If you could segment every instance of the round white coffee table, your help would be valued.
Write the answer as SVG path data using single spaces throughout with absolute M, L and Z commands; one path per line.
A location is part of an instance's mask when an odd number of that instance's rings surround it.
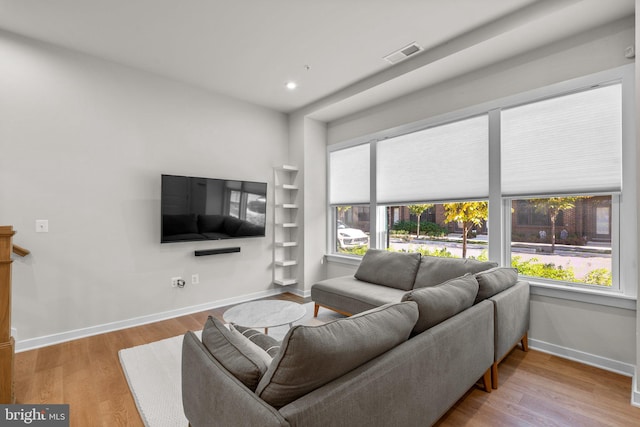
M 262 300 L 239 304 L 231 308 L 224 312 L 223 317 L 226 322 L 236 324 L 240 326 L 252 328 L 264 328 L 266 334 L 268 334 L 268 328 L 286 325 L 292 326 L 292 323 L 302 318 L 306 313 L 304 306 L 295 302 L 276 300 Z

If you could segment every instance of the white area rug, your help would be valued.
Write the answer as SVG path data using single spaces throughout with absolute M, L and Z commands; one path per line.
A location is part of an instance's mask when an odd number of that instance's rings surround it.
M 188 427 L 188 422 L 184 415 L 181 394 L 181 355 L 183 335 L 118 351 L 122 367 L 142 420 L 147 427 Z M 321 308 L 318 319 L 313 318 L 313 303 L 305 303 L 306 315 L 294 324 L 318 325 L 344 316 Z M 269 335 L 279 340 L 283 338 L 289 330 L 288 326 L 269 328 Z M 201 331 L 195 332 L 200 338 Z

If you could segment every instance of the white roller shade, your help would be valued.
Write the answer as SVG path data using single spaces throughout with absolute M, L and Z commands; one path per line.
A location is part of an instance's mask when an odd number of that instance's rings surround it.
M 329 203 L 332 205 L 351 204 L 368 203 L 370 199 L 370 144 L 365 144 L 349 148 L 330 152 L 329 159 L 329 175 L 330 179 L 329 188 Z
M 433 201 L 483 199 L 488 197 L 488 116 L 481 116 L 431 128 L 379 142 L 377 154 L 377 193 L 378 203 L 386 204 L 425 201 Z
M 501 129 L 501 164 L 502 194 L 506 196 L 522 195 L 564 194 L 591 192 L 616 192 L 621 190 L 621 162 L 622 118 L 621 85 L 617 84 L 507 109 L 502 112 Z

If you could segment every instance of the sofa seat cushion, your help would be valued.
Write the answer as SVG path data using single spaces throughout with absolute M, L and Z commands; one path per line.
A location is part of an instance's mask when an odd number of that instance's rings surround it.
M 419 318 L 414 328 L 413 333 L 418 334 L 465 310 L 473 305 L 477 294 L 479 286 L 474 276 L 469 273 L 464 276 L 452 279 L 444 283 L 438 285 L 416 289 L 408 293 L 403 297 L 403 301 L 414 301 L 418 304 L 419 314 Z
M 249 389 L 255 390 L 261 378 L 267 370 L 272 360 L 266 351 L 260 348 L 237 330 L 225 326 L 223 322 L 209 315 L 202 332 L 202 342 L 212 356 Z
M 494 262 L 484 262 L 471 259 L 447 258 L 432 256 L 422 256 L 419 269 L 415 280 L 414 289 L 419 288 L 433 286 L 443 283 L 451 279 L 462 276 L 468 273 L 473 274 L 496 267 L 498 264 Z
M 399 302 L 390 304 L 347 318 L 337 320 L 318 326 L 295 325 L 283 339 L 280 351 L 258 385 L 256 395 L 277 409 L 347 373 L 407 340 L 418 318 L 418 308 L 415 302 Z
M 508 267 L 497 267 L 478 273 L 475 276 L 479 286 L 479 290 L 476 299 L 476 303 L 493 296 L 515 285 L 518 280 L 518 273 L 517 269 Z
M 420 263 L 420 253 L 413 253 L 391 252 L 385 250 L 373 249 L 369 249 L 365 254 L 355 274 L 356 279 L 363 281 L 407 291 L 412 289 Z
M 362 312 L 389 303 L 396 302 L 400 302 L 405 291 L 399 289 L 377 285 L 361 281 L 352 276 L 343 276 L 318 282 L 311 287 L 311 299 L 318 304 L 351 314 Z

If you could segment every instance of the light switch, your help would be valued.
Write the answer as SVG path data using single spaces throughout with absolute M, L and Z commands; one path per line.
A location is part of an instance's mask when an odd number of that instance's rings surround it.
M 48 232 L 48 220 L 36 220 L 36 232 Z

